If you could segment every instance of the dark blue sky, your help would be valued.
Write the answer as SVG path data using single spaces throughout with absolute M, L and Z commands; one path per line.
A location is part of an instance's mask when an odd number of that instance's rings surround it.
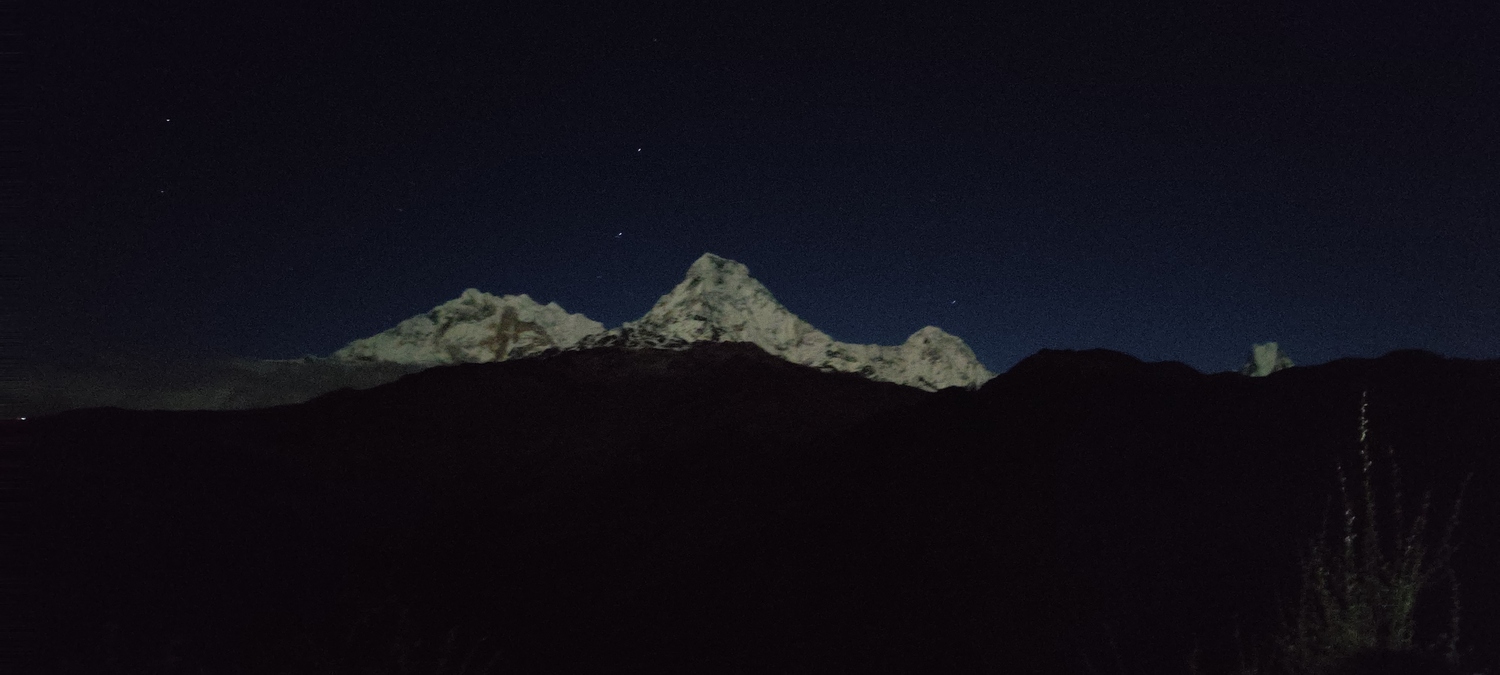
M 253 3 L 240 10 L 184 2 L 113 8 L 47 3 L 25 48 L 39 81 L 30 100 L 36 167 L 21 266 L 28 346 L 38 359 L 88 351 L 166 358 L 324 354 L 475 287 L 497 294 L 524 292 L 613 326 L 643 314 L 704 250 L 742 261 L 793 311 L 841 341 L 895 343 L 930 323 L 962 337 L 998 372 L 1038 349 L 1106 347 L 1215 372 L 1239 367 L 1252 341 L 1278 340 L 1300 364 L 1418 347 L 1457 357 L 1500 358 L 1500 58 L 1495 8 L 1349 5 L 1314 12 L 1297 3 L 1212 7 L 1203 2 L 1116 7 L 1048 2 L 1046 12 L 1008 7 L 972 12 L 927 2 L 912 10 L 866 2 L 817 10 L 753 2 L 735 10 L 647 3 L 552 5 L 553 9 L 310 9 L 300 3 Z

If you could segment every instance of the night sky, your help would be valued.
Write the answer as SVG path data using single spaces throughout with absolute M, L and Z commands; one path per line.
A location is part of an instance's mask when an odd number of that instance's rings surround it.
M 1500 358 L 1500 14 L 1493 3 L 1407 3 L 1397 11 L 1369 3 L 1048 4 L 1045 13 L 1002 2 L 982 12 L 868 2 L 817 9 L 761 3 L 516 3 L 509 8 L 301 2 L 41 4 L 21 43 L 26 70 L 37 75 L 25 102 L 34 168 L 20 264 L 29 356 L 42 360 L 103 353 L 163 360 L 325 354 L 474 288 L 497 294 L 525 293 L 613 326 L 642 315 L 705 250 L 743 262 L 790 310 L 843 342 L 895 344 L 928 323 L 960 336 L 996 372 L 1043 348 L 1112 348 L 1149 360 L 1179 360 L 1207 373 L 1239 368 L 1253 342 L 1277 340 L 1300 365 L 1416 347 L 1467 358 Z

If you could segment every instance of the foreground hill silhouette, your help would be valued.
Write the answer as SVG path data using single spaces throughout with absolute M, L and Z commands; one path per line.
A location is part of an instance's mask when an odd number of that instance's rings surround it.
M 1178 363 L 1144 363 L 1120 353 L 1042 351 L 975 391 L 928 392 L 795 366 L 744 344 L 699 344 L 685 351 L 588 350 L 525 360 L 434 368 L 370 390 L 336 392 L 304 404 L 251 411 L 198 412 L 74 411 L 6 428 L 28 451 L 33 490 L 40 662 L 45 672 L 485 672 L 651 669 L 659 671 L 911 671 L 1087 672 L 1181 672 L 1196 648 L 1202 672 L 1224 672 L 1235 663 L 1237 627 L 1247 639 L 1275 629 L 1274 592 L 1295 593 L 1297 553 L 1316 530 L 1334 482 L 1333 462 L 1352 458 L 1363 390 L 1378 447 L 1393 445 L 1410 495 L 1432 486 L 1435 519 L 1444 518 L 1457 484 L 1471 471 L 1454 566 L 1462 585 L 1465 664 L 1493 665 L 1500 640 L 1499 531 L 1500 363 L 1445 359 L 1417 351 L 1289 369 L 1265 378 L 1200 374 Z

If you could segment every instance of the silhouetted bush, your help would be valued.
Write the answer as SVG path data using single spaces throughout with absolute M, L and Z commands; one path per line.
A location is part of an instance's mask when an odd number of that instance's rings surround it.
M 1449 564 L 1464 485 L 1459 492 L 1437 548 L 1429 550 L 1425 541 L 1432 493 L 1426 493 L 1413 519 L 1405 513 L 1400 475 L 1392 450 L 1388 450 L 1390 489 L 1389 538 L 1383 541 L 1378 524 L 1377 498 L 1372 485 L 1373 460 L 1370 448 L 1366 402 L 1361 402 L 1359 493 L 1353 495 L 1341 463 L 1337 469 L 1342 509 L 1342 537 L 1335 545 L 1329 542 L 1326 512 L 1322 533 L 1312 541 L 1302 563 L 1302 582 L 1298 600 L 1281 633 L 1273 638 L 1275 671 L 1298 675 L 1452 672 L 1458 661 L 1459 617 L 1458 584 Z M 1418 603 L 1443 584 L 1448 587 L 1446 630 L 1428 640 L 1418 637 Z

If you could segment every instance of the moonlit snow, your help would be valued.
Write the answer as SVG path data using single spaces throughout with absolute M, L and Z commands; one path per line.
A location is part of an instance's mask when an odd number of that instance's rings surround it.
M 500 361 L 535 355 L 552 348 L 567 349 L 574 347 L 585 337 L 603 332 L 605 326 L 580 314 L 570 314 L 555 303 L 541 305 L 525 294 L 496 296 L 470 288 L 464 291 L 461 296 L 436 307 L 427 313 L 410 318 L 379 334 L 352 342 L 334 353 L 333 358 L 354 361 L 371 361 L 410 364 L 438 365 L 455 363 Z
M 1254 377 L 1263 377 L 1280 370 L 1294 366 L 1292 360 L 1283 353 L 1276 342 L 1253 344 L 1249 359 L 1241 370 L 1242 374 Z
M 751 277 L 745 265 L 711 254 L 704 254 L 690 267 L 685 278 L 672 291 L 660 298 L 645 316 L 602 335 L 584 339 L 584 346 L 613 344 L 630 347 L 673 347 L 701 341 L 748 342 L 788 361 L 830 371 L 856 373 L 875 380 L 893 382 L 933 391 L 952 386 L 975 388 L 993 377 L 962 340 L 933 326 L 924 327 L 899 346 L 863 345 L 837 342 L 784 308 L 761 283 Z
M 686 277 L 641 318 L 610 330 L 580 314 L 569 314 L 556 304 L 540 305 L 525 295 L 496 297 L 470 288 L 460 297 L 375 336 L 357 340 L 334 353 L 334 359 L 436 365 L 453 363 L 501 361 L 535 355 L 552 348 L 563 350 L 608 347 L 681 349 L 694 342 L 749 342 L 782 359 L 823 370 L 854 373 L 873 379 L 933 390 L 954 386 L 974 389 L 993 377 L 962 340 L 930 325 L 915 332 L 904 344 L 895 346 L 847 344 L 832 339 L 786 309 L 740 263 L 706 253 L 689 267 Z

